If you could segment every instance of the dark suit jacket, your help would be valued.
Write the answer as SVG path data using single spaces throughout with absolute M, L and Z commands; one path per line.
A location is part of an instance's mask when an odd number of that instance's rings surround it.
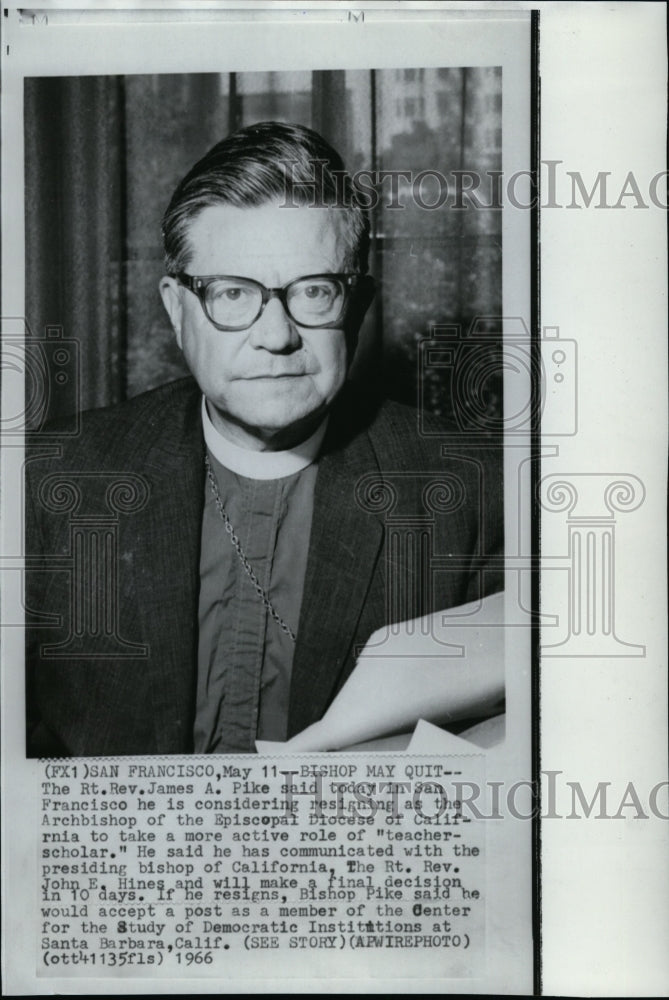
M 61 438 L 57 456 L 50 445 L 38 445 L 26 463 L 27 643 L 28 752 L 29 756 L 191 753 L 196 671 L 200 531 L 204 491 L 204 459 L 199 390 L 192 379 L 182 379 L 115 407 L 84 414 L 80 433 L 73 439 Z M 460 604 L 501 588 L 502 486 L 499 448 L 474 449 L 450 435 L 447 456 L 442 455 L 443 428 L 435 424 L 419 435 L 416 411 L 395 403 L 362 401 L 347 389 L 333 407 L 317 475 L 310 548 L 292 677 L 289 722 L 290 736 L 319 719 L 355 664 L 356 654 L 372 632 L 386 624 Z

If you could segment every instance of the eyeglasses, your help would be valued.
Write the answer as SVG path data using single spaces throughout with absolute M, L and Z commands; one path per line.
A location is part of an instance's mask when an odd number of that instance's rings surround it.
M 193 276 L 180 272 L 173 277 L 197 296 L 208 319 L 218 329 L 224 331 L 243 331 L 257 321 L 272 298 L 278 298 L 287 314 L 297 325 L 309 328 L 332 328 L 338 325 L 347 309 L 352 291 L 362 282 L 372 282 L 370 277 L 357 274 L 319 274 L 300 277 L 279 288 L 270 288 L 250 278 L 226 275 Z

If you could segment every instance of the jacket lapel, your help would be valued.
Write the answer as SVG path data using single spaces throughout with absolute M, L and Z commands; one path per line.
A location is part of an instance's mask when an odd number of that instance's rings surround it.
M 191 751 L 197 654 L 199 562 L 204 480 L 204 450 L 200 411 L 201 395 L 196 389 L 188 398 L 185 408 L 176 405 L 158 429 L 146 459 L 145 474 L 151 486 L 150 499 L 137 524 L 138 548 L 136 593 L 142 595 L 141 616 L 144 640 L 149 646 L 148 669 L 150 673 L 153 717 L 155 721 L 156 754 Z
M 151 684 L 156 753 L 191 752 L 197 660 L 200 537 L 204 489 L 204 446 L 200 414 L 201 396 L 196 387 L 183 407 L 175 404 L 168 420 L 157 426 L 147 454 L 145 473 L 151 488 L 150 501 L 134 522 L 137 534 L 136 593 L 142 595 L 141 617 L 143 641 L 149 645 L 148 669 Z M 289 736 L 320 718 L 329 704 L 348 658 L 384 537 L 383 521 L 357 505 L 354 488 L 361 478 L 379 470 L 376 455 L 366 432 L 354 421 L 355 433 L 349 434 L 333 412 L 318 471 L 303 603 L 293 667 L 289 716 Z
M 347 659 L 378 557 L 384 533 L 382 522 L 359 506 L 355 498 L 355 486 L 362 477 L 378 470 L 377 458 L 366 432 L 359 433 L 344 446 L 337 447 L 333 441 L 338 432 L 331 426 L 319 464 L 303 602 L 292 674 L 288 735 L 293 735 L 321 717 L 331 698 Z

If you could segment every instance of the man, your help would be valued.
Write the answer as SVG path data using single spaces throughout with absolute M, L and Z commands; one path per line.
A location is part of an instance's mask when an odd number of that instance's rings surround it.
M 318 721 L 344 683 L 369 637 L 386 624 L 465 604 L 500 588 L 501 480 L 492 455 L 466 451 L 444 461 L 437 437 L 418 435 L 415 411 L 377 399 L 346 384 L 359 329 L 374 292 L 367 270 L 368 220 L 337 152 L 308 128 L 269 122 L 242 129 L 214 147 L 178 185 L 163 220 L 167 272 L 159 288 L 179 346 L 193 375 L 109 409 L 83 414 L 81 434 L 55 457 L 27 462 L 27 555 L 45 554 L 43 568 L 29 574 L 26 604 L 31 627 L 27 649 L 28 751 L 30 755 L 250 752 L 258 738 L 282 741 Z M 429 508 L 430 545 L 441 561 L 438 575 L 431 572 L 423 524 L 430 483 L 455 493 L 456 501 Z M 499 681 L 478 678 L 471 688 L 486 705 L 499 695 Z M 476 714 L 466 690 L 457 694 L 455 715 Z

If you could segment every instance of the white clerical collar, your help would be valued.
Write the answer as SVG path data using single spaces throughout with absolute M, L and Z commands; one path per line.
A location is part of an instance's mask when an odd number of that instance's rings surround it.
M 202 400 L 202 413 L 203 431 L 206 445 L 213 457 L 223 466 L 233 472 L 248 478 L 259 480 L 267 480 L 283 478 L 295 474 L 313 463 L 319 452 L 326 430 L 328 418 L 326 417 L 315 432 L 307 439 L 292 449 L 284 451 L 256 451 L 238 446 L 227 439 L 216 429 L 208 413 L 205 396 Z

